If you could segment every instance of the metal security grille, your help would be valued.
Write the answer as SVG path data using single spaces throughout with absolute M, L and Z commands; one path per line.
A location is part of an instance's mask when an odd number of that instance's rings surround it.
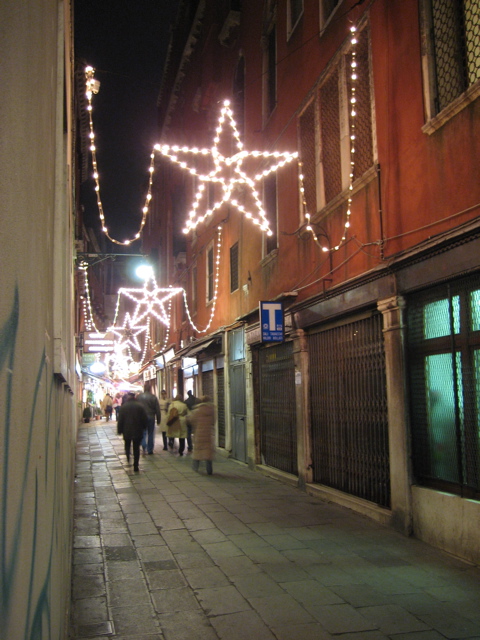
M 304 193 L 307 210 L 313 216 L 317 211 L 316 178 L 317 165 L 316 161 L 315 120 L 315 103 L 313 100 L 303 112 L 299 119 L 300 152 L 302 164 L 302 169 L 304 188 Z
M 362 176 L 373 164 L 372 118 L 370 84 L 369 75 L 369 31 L 365 28 L 358 35 L 356 49 L 357 73 L 358 78 L 355 84 L 356 97 L 355 136 L 355 160 L 353 168 L 354 180 Z M 347 87 L 348 95 L 351 95 L 351 74 L 347 72 Z M 350 68 L 350 57 L 347 53 L 347 63 L 346 68 Z M 350 109 L 349 111 L 349 117 L 351 121 Z
M 480 277 L 476 276 L 444 284 L 410 297 L 408 301 L 408 338 L 413 467 L 416 481 L 424 485 L 480 500 Z
M 239 255 L 239 246 L 237 241 L 230 249 L 230 291 L 232 292 L 237 290 L 239 286 L 239 263 L 238 259 Z
M 337 68 L 329 77 L 320 89 L 319 94 L 322 147 L 322 158 L 324 177 L 325 199 L 327 203 L 342 191 L 341 164 L 340 139 L 339 85 L 339 76 Z
M 226 422 L 225 417 L 225 384 L 224 369 L 217 369 L 217 422 L 218 444 L 219 447 L 225 448 L 225 432 L 226 434 L 225 426 Z
M 202 372 L 202 387 L 203 395 L 209 395 L 213 400 L 214 396 L 214 387 L 213 370 L 207 371 Z
M 480 78 L 480 10 L 478 0 L 431 0 L 432 25 L 437 91 L 437 111 L 441 110 L 462 94 L 465 90 Z
M 297 458 L 296 404 L 295 395 L 293 348 L 292 343 L 283 343 L 276 346 L 260 350 L 259 359 L 260 376 L 259 413 L 261 448 L 262 461 L 267 465 L 291 474 L 298 475 Z
M 385 365 L 381 315 L 376 313 L 368 317 L 311 335 L 309 341 L 311 393 L 312 450 L 314 482 L 326 485 L 386 507 L 390 507 L 388 428 Z

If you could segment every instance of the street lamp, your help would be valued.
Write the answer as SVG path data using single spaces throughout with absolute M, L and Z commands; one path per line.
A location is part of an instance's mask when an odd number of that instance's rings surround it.
M 136 276 L 142 280 L 146 281 L 150 280 L 153 276 L 153 269 L 151 265 L 145 264 L 141 264 L 135 269 Z

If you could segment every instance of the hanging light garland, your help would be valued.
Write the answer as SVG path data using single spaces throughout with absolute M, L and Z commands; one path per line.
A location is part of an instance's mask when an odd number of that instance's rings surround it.
M 183 290 L 186 311 L 190 324 L 195 331 L 199 333 L 206 333 L 210 327 L 214 317 L 218 296 L 221 248 L 221 237 L 222 227 L 218 225 L 217 232 L 217 241 L 215 265 L 214 287 L 211 312 L 209 321 L 206 327 L 203 329 L 198 328 L 193 321 L 188 305 L 185 290 Z
M 256 186 L 268 174 L 277 170 L 298 157 L 298 153 L 250 151 L 244 150 L 229 102 L 225 100 L 221 110 L 212 148 L 200 148 L 183 146 L 155 145 L 154 149 L 199 179 L 200 183 L 184 229 L 184 233 L 194 230 L 198 224 L 206 220 L 225 203 L 228 203 L 270 236 L 272 232 Z M 260 159 L 264 161 L 270 160 L 270 165 L 259 173 L 250 176 L 244 169 L 244 162 L 250 158 Z M 192 157 L 200 156 L 213 160 L 213 169 L 206 173 L 199 173 L 196 167 L 187 161 Z M 209 209 L 207 183 L 217 184 L 221 186 L 221 197 Z M 229 142 L 234 139 L 237 152 L 229 156 L 223 155 L 219 149 L 222 135 L 226 135 Z M 253 201 L 249 210 L 236 199 L 235 194 L 239 189 L 248 191 Z
M 93 330 L 98 333 L 102 333 L 96 326 L 94 321 L 91 300 L 89 285 L 88 274 L 88 262 L 82 261 L 79 266 L 80 271 L 82 271 L 84 275 L 85 290 L 85 294 L 82 300 L 83 313 L 84 317 L 85 327 L 88 332 Z
M 299 186 L 306 223 L 306 230 L 310 232 L 316 242 L 323 252 L 338 251 L 346 240 L 347 231 L 350 227 L 350 223 L 355 162 L 356 118 L 356 88 L 357 72 L 356 49 L 357 39 L 356 30 L 356 26 L 352 25 L 350 28 L 351 37 L 350 38 L 351 49 L 350 56 L 350 78 L 351 82 L 350 87 L 349 125 L 350 153 L 349 194 L 347 201 L 347 209 L 345 219 L 343 235 L 337 245 L 333 247 L 326 246 L 321 244 L 311 224 L 311 215 L 308 211 L 305 195 L 303 168 L 303 163 L 299 160 Z
M 92 95 L 98 93 L 100 84 L 94 77 L 94 70 L 91 66 L 87 66 L 85 70 L 86 82 L 86 95 L 88 103 L 87 109 L 89 117 L 89 125 L 90 131 L 89 135 L 90 141 L 90 150 L 92 158 L 93 174 L 97 203 L 101 224 L 102 231 L 110 241 L 118 245 L 126 246 L 139 239 L 146 221 L 152 196 L 152 185 L 153 179 L 155 154 L 152 152 L 150 159 L 148 188 L 144 206 L 142 210 L 142 217 L 139 228 L 136 234 L 127 240 L 121 241 L 117 240 L 111 236 L 107 227 L 100 192 L 100 181 L 97 162 L 94 130 L 92 113 L 93 109 L 92 104 Z

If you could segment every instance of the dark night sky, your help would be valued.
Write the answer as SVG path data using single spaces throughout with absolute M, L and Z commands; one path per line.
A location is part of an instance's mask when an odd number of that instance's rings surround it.
M 100 192 L 107 226 L 114 239 L 123 240 L 137 232 L 141 218 L 148 182 L 150 155 L 157 138 L 156 103 L 161 83 L 162 73 L 169 40 L 170 26 L 176 15 L 178 0 L 136 0 L 129 2 L 122 0 L 76 0 L 74 20 L 75 56 L 95 68 L 95 76 L 101 83 L 100 91 L 93 99 L 93 118 L 100 183 Z M 93 177 L 82 186 L 82 201 L 85 207 L 85 219 L 87 224 L 99 227 Z

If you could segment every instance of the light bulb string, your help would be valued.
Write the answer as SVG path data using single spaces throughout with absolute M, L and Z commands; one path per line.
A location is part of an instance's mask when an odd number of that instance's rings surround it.
M 93 113 L 92 98 L 94 93 L 98 92 L 98 83 L 94 77 L 94 70 L 91 66 L 87 66 L 85 70 L 86 82 L 86 95 L 88 103 L 87 107 L 89 122 L 90 151 L 91 153 L 97 205 L 101 224 L 102 231 L 110 241 L 118 245 L 127 246 L 139 239 L 145 224 L 152 198 L 152 189 L 154 169 L 155 153 L 152 151 L 150 158 L 148 187 L 144 205 L 142 211 L 142 216 L 139 228 L 136 234 L 124 241 L 119 241 L 111 236 L 106 224 L 104 211 L 100 193 L 100 183 L 95 142 L 95 137 L 92 111 Z
M 328 246 L 321 243 L 312 225 L 312 217 L 308 209 L 306 201 L 303 168 L 303 161 L 299 158 L 298 165 L 298 171 L 299 187 L 305 223 L 305 229 L 311 233 L 315 243 L 320 247 L 323 252 L 336 252 L 343 246 L 347 239 L 348 230 L 351 225 L 350 221 L 351 213 L 355 163 L 356 118 L 357 114 L 356 107 L 357 98 L 356 97 L 357 63 L 356 59 L 357 29 L 355 25 L 350 26 L 350 66 L 351 70 L 350 79 L 349 114 L 349 139 L 350 143 L 349 148 L 350 153 L 349 166 L 349 179 L 347 204 L 345 216 L 343 235 L 338 243 L 334 246 Z
M 214 288 L 212 302 L 212 306 L 208 323 L 204 329 L 200 329 L 194 322 L 188 304 L 186 290 L 183 290 L 184 301 L 188 319 L 191 326 L 198 333 L 206 333 L 211 326 L 215 312 L 218 296 L 220 267 L 221 261 L 221 240 L 222 228 L 220 225 L 217 229 L 217 240 L 215 264 Z

